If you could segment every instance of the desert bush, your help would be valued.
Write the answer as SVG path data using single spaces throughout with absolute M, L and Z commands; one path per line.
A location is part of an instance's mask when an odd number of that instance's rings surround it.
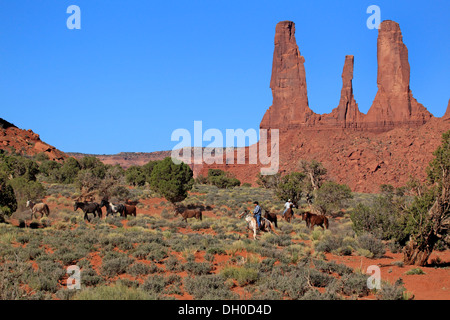
M 413 268 L 409 270 L 404 274 L 409 275 L 422 275 L 426 273 L 420 268 Z
M 313 259 L 312 261 L 316 269 L 329 273 L 336 273 L 341 276 L 347 274 L 351 274 L 353 271 L 353 269 L 349 267 L 344 264 L 339 264 L 333 261 L 329 261 L 329 262 L 323 260 L 317 259 Z
M 87 268 L 83 268 L 81 272 L 82 272 L 81 282 L 82 286 L 96 286 L 104 282 L 103 278 L 93 269 L 91 267 Z
M 144 283 L 140 286 L 142 290 L 148 293 L 153 294 L 158 294 L 162 292 L 166 286 L 166 281 L 164 277 L 160 275 L 158 275 L 148 276 Z
M 403 282 L 399 279 L 393 284 L 388 283 L 390 282 L 386 282 L 382 281 L 381 288 L 376 294 L 377 299 L 382 300 L 405 300 L 406 289 L 403 286 Z
M 254 268 L 244 267 L 245 266 L 241 267 L 230 266 L 226 267 L 220 272 L 221 276 L 225 279 L 232 279 L 236 280 L 239 286 L 243 286 L 248 284 L 252 284 L 258 280 L 259 274 L 258 270 Z
M 363 234 L 357 238 L 357 243 L 360 249 L 368 250 L 371 254 L 372 253 L 374 258 L 381 258 L 385 253 L 386 252 L 385 247 L 383 243 L 380 239 L 378 239 L 373 235 L 369 233 L 364 233 L 366 234 Z
M 101 273 L 106 276 L 111 277 L 122 274 L 126 272 L 128 267 L 133 261 L 125 254 L 117 252 L 108 252 L 102 260 Z
M 154 273 L 158 271 L 158 267 L 153 263 L 150 265 L 138 262 L 135 263 L 128 267 L 128 269 L 127 273 L 128 273 L 134 276 L 141 276 L 150 274 Z
M 149 294 L 141 289 L 130 288 L 122 284 L 112 286 L 104 285 L 93 288 L 82 289 L 81 291 L 76 293 L 76 295 L 72 298 L 75 300 L 151 300 L 156 299 L 156 295 Z
M 343 294 L 349 296 L 355 296 L 360 297 L 367 296 L 370 292 L 367 285 L 367 280 L 369 276 L 365 274 L 357 273 L 347 274 L 342 276 L 341 281 L 341 289 Z
M 208 262 L 203 262 L 187 261 L 183 266 L 183 270 L 187 271 L 189 274 L 194 275 L 204 275 L 209 274 L 212 270 L 212 264 Z
M 229 290 L 227 286 L 224 283 L 223 278 L 219 275 L 202 275 L 195 277 L 188 277 L 184 278 L 184 286 L 187 292 L 193 296 L 197 300 L 229 300 L 238 298 L 237 294 L 236 294 Z
M 325 236 L 315 244 L 315 250 L 319 252 L 326 252 L 330 253 L 335 251 L 343 246 L 343 238 L 339 235 L 331 235 L 329 234 Z

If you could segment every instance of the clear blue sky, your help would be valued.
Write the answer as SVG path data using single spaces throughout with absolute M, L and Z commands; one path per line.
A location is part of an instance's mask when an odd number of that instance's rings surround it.
M 377 91 L 376 31 L 366 28 L 367 6 L 374 4 L 381 8 L 381 20 L 394 20 L 399 23 L 408 49 L 411 68 L 411 87 L 414 97 L 438 118 L 444 114 L 450 95 L 450 21 L 450 0 L 420 1 L 362 1 L 263 1 L 228 1 L 76 0 L 0 0 L 0 116 L 24 129 L 31 129 L 41 135 L 42 140 L 66 152 L 111 154 L 121 152 L 147 152 L 171 149 L 177 143 L 170 140 L 172 131 L 178 128 L 193 130 L 194 120 L 202 120 L 204 129 L 257 129 L 266 110 L 272 103 L 270 82 L 275 24 L 283 19 L 296 22 L 296 37 L 301 53 L 306 59 L 305 66 L 310 107 L 317 113 L 328 113 L 338 105 L 342 83 L 341 76 L 345 55 L 355 55 L 354 94 L 361 111 L 367 113 Z M 78 5 L 81 10 L 81 30 L 69 30 L 66 26 L 68 5 Z

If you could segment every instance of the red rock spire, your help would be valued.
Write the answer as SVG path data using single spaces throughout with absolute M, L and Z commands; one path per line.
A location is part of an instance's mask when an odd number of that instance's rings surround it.
M 270 85 L 273 97 L 273 104 L 266 113 L 261 123 L 261 128 L 279 128 L 291 125 L 306 123 L 309 118 L 314 114 L 308 105 L 306 78 L 304 63 L 305 59 L 301 55 L 295 39 L 295 24 L 290 21 L 282 21 L 277 24 L 275 35 L 275 47 L 273 56 L 272 75 Z
M 390 127 L 396 124 L 405 124 L 420 125 L 426 122 L 432 115 L 428 112 L 424 106 L 417 102 L 414 98 L 410 89 L 410 66 L 408 60 L 408 52 L 407 48 L 403 42 L 402 34 L 398 23 L 388 20 L 381 22 L 378 36 L 377 47 L 378 73 L 377 81 L 378 91 L 371 107 L 367 114 L 365 121 L 368 127 Z
M 341 91 L 341 96 L 339 104 L 336 111 L 336 115 L 338 123 L 340 123 L 342 127 L 358 127 L 364 115 L 359 111 L 358 106 L 354 98 L 352 83 L 353 77 L 354 55 L 346 55 L 344 66 L 342 74 L 342 81 L 343 83 Z

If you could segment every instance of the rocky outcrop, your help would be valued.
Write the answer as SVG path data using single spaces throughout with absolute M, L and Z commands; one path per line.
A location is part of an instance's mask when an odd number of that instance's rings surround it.
M 432 116 L 423 105 L 417 102 L 410 89 L 410 66 L 408 60 L 408 52 L 407 48 L 403 42 L 402 34 L 400 30 L 399 24 L 393 21 L 388 20 L 381 22 L 378 36 L 377 47 L 378 73 L 377 79 L 378 91 L 372 105 L 367 114 L 364 121 L 364 127 L 381 130 L 391 129 L 395 126 L 404 124 L 412 126 L 422 125 L 429 120 Z
M 304 64 L 305 60 L 301 55 L 295 39 L 295 23 L 288 21 L 277 23 L 275 35 L 275 45 L 272 70 L 271 86 L 273 97 L 273 104 L 266 112 L 259 126 L 264 129 L 276 128 L 282 131 L 297 128 L 319 130 L 325 129 L 342 128 L 379 132 L 388 131 L 396 127 L 405 125 L 411 127 L 421 126 L 433 117 L 424 106 L 416 101 L 410 89 L 410 66 L 408 60 L 408 51 L 403 41 L 399 25 L 395 21 L 385 20 L 380 25 L 377 45 L 378 53 L 378 91 L 372 105 L 367 114 L 361 113 L 354 98 L 352 85 L 354 57 L 350 55 L 346 56 L 342 76 L 343 83 L 339 105 L 330 114 L 318 115 L 311 110 L 308 103 L 305 68 Z
M 42 141 L 41 140 L 39 135 L 30 130 L 22 130 L 9 122 L 0 118 L 0 149 L 25 155 L 33 156 L 39 153 L 43 153 L 47 155 L 49 159 L 58 161 L 67 158 L 66 154 L 52 146 Z

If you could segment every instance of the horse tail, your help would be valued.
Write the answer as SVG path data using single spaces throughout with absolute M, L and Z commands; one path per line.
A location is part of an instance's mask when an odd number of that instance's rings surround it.
M 324 216 L 324 224 L 326 229 L 328 229 L 328 218 Z
M 270 223 L 270 227 L 272 231 L 274 234 L 278 235 L 278 234 L 275 230 L 274 224 L 272 223 Z
M 202 211 L 199 212 L 199 217 L 202 222 Z
M 47 204 L 45 204 L 44 207 L 44 211 L 48 217 L 50 214 L 50 210 Z

